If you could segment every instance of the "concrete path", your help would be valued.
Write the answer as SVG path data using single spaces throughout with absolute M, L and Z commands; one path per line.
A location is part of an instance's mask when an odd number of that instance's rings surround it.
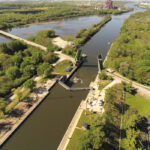
M 111 71 L 106 72 L 114 78 L 121 81 L 127 82 L 129 82 L 127 83 L 132 82 L 132 86 L 136 89 L 137 89 L 137 91 L 139 94 L 140 95 L 148 99 L 150 99 L 150 87 L 146 86 L 143 85 L 134 81 L 127 79 L 129 78 L 124 77 L 118 73 L 114 71 L 111 70 Z

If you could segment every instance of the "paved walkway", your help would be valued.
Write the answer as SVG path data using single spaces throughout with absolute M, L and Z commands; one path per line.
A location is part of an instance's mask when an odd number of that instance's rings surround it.
M 114 78 L 121 81 L 127 82 L 129 82 L 127 83 L 132 82 L 132 86 L 136 89 L 137 89 L 138 94 L 148 99 L 150 99 L 150 87 L 146 86 L 143 85 L 134 81 L 129 80 L 128 78 L 124 77 L 118 73 L 110 69 L 109 68 L 107 73 L 113 77 Z

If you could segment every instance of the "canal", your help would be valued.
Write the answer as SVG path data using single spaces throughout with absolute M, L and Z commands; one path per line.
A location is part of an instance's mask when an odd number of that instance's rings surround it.
M 32 114 L 24 123 L 15 133 L 4 145 L 1 149 L 4 150 L 56 150 L 74 114 L 82 99 L 86 99 L 87 91 L 70 92 L 65 90 L 57 84 L 50 92 L 48 96 L 44 101 Z M 144 11 L 144 9 L 138 8 L 132 4 L 127 5 L 134 8 L 134 11 L 124 14 L 116 16 L 113 16 L 111 21 L 104 26 L 97 34 L 82 47 L 84 53 L 88 54 L 87 61 L 83 65 L 74 75 L 70 80 L 70 84 L 74 87 L 85 87 L 89 85 L 89 83 L 95 79 L 97 72 L 97 62 L 96 58 L 99 53 L 101 53 L 104 59 L 110 47 L 112 42 L 117 38 L 120 32 L 120 29 L 125 19 L 129 17 L 130 15 L 139 11 Z M 60 25 L 58 30 L 54 27 L 57 34 L 58 32 L 61 36 L 65 36 L 72 34 L 80 28 L 82 28 L 81 25 L 78 25 L 78 29 L 76 28 L 74 32 L 70 31 L 68 33 L 66 27 L 75 26 L 74 20 L 70 19 L 70 20 L 62 22 L 65 25 L 63 26 Z M 75 77 L 80 79 L 78 83 L 74 83 L 74 79 Z M 20 32 L 18 31 L 20 35 L 23 34 L 21 28 L 19 28 Z M 77 24 L 80 24 L 80 16 Z M 90 22 L 90 20 L 87 21 Z

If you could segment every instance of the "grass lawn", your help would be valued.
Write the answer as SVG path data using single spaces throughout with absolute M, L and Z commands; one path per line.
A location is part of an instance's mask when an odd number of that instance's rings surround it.
M 71 73 L 69 72 L 64 71 L 67 67 L 72 66 L 73 66 L 73 63 L 72 62 L 68 60 L 65 60 L 61 62 L 57 65 L 56 66 L 53 72 L 53 74 L 61 74 L 65 75 Z
M 79 138 L 83 131 L 84 133 L 84 130 L 79 129 L 75 129 L 75 130 L 69 143 L 66 150 L 78 150 L 77 145 Z M 99 116 L 99 114 L 94 114 L 91 112 L 87 111 L 87 115 L 85 115 L 85 111 L 83 111 L 81 116 L 78 122 L 77 127 L 81 128 L 83 123 L 86 122 L 87 124 L 91 124 L 92 119 L 95 119 L 93 118 Z
M 84 133 L 84 131 L 79 129 L 75 129 L 74 134 L 73 132 L 72 138 L 71 138 L 69 143 L 66 149 L 67 150 L 78 150 L 77 145 L 79 138 L 83 131 Z
M 137 95 L 135 96 L 128 94 L 126 94 L 126 98 L 125 103 L 132 107 L 136 108 L 141 116 L 143 116 L 147 117 L 150 113 L 150 100 L 148 100 L 142 97 Z
M 83 123 L 86 123 L 90 125 L 92 120 L 96 117 L 100 116 L 98 115 L 100 114 L 93 114 L 92 112 L 88 111 L 87 110 L 85 115 L 85 109 L 82 113 L 82 114 L 78 122 L 77 127 L 81 128 Z

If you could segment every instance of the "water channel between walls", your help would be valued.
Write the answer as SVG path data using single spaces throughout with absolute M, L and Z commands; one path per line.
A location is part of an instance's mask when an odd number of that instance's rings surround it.
M 44 101 L 32 114 L 14 134 L 3 146 L 0 150 L 56 150 L 64 134 L 82 99 L 86 97 L 88 91 L 79 91 L 73 92 L 67 91 L 63 88 L 57 84 L 50 92 L 48 96 Z M 82 66 L 72 77 L 68 83 L 70 85 L 73 87 L 87 87 L 90 83 L 90 82 L 94 80 L 97 74 L 97 60 L 96 58 L 99 53 L 101 53 L 104 60 L 110 47 L 112 42 L 117 38 L 120 32 L 120 29 L 125 19 L 129 17 L 130 15 L 139 11 L 143 11 L 145 10 L 137 7 L 132 4 L 128 4 L 128 6 L 135 8 L 134 11 L 123 14 L 117 16 L 113 16 L 111 21 L 106 24 L 95 36 L 82 47 L 84 53 L 88 54 L 87 60 Z M 42 24 L 39 28 L 39 25 L 31 25 L 27 27 L 19 28 L 14 28 L 10 33 L 17 35 L 23 38 L 27 38 L 30 33 L 30 36 L 35 34 L 38 30 L 41 30 L 48 28 L 52 28 L 61 36 L 66 36 L 77 32 L 86 25 L 86 29 L 91 25 L 96 23 L 100 21 L 102 17 L 94 16 L 88 17 L 80 17 L 73 19 L 66 20 L 59 23 L 49 24 Z M 81 79 L 75 85 L 73 82 L 74 76 Z M 37 30 L 33 30 L 33 28 Z M 1 35 L 0 38 L 1 41 Z

